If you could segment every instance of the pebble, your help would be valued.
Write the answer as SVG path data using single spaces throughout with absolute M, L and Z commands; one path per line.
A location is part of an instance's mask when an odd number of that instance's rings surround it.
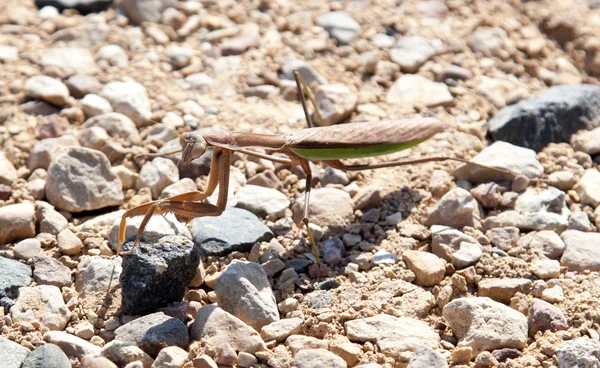
M 542 94 L 530 99 L 520 101 L 516 104 L 505 107 L 490 120 L 489 130 L 495 140 L 508 142 L 520 146 L 539 151 L 550 143 L 569 142 L 572 136 L 579 130 L 588 130 L 595 127 L 591 123 L 600 116 L 600 87 L 588 84 L 579 85 L 564 85 L 551 87 Z
M 183 322 L 176 318 L 170 317 L 161 312 L 156 312 L 136 319 L 121 326 L 114 331 L 116 340 L 123 342 L 132 344 L 140 348 L 154 358 L 163 347 L 172 346 L 177 346 L 181 348 L 187 347 L 189 338 L 187 328 Z
M 120 67 L 124 67 L 128 66 L 129 62 L 127 54 L 125 50 L 121 46 L 114 44 L 104 45 L 97 51 L 95 56 L 97 61 L 104 60 L 111 66 Z
M 0 256 L 0 305 L 4 306 L 7 310 L 13 303 L 12 299 L 17 297 L 19 289 L 30 284 L 32 280 L 31 276 L 32 274 L 31 267 L 17 261 Z
M 359 361 L 360 357 L 362 353 L 361 345 L 355 344 L 349 341 L 348 337 L 341 335 L 336 335 L 330 342 L 329 349 L 331 352 L 340 357 L 350 366 L 356 365 Z
M 151 368 L 153 361 L 152 357 L 151 357 L 140 348 L 131 343 L 117 340 L 113 340 L 104 346 L 101 353 L 103 356 L 120 366 L 128 365 L 128 368 Z M 137 366 L 129 366 L 129 364 L 135 362 L 142 363 Z
M 443 50 L 443 42 L 439 39 L 430 39 L 420 36 L 406 36 L 399 39 L 394 48 L 390 49 L 390 56 L 392 61 L 398 64 L 403 72 L 414 73 L 428 60 Z
M 384 249 L 380 249 L 380 250 L 376 252 L 373 256 L 373 264 L 376 265 L 395 264 L 397 261 L 397 256 L 394 254 L 389 252 Z
M 306 349 L 308 350 L 303 350 L 297 353 L 294 359 L 294 366 L 298 368 L 346 368 L 347 366 L 346 362 L 341 358 L 333 353 L 323 349 Z
M 320 291 L 315 291 L 305 295 L 303 302 L 305 304 L 310 308 L 315 309 L 319 309 L 326 308 L 330 305 L 336 300 L 334 296 L 329 292 L 324 290 L 318 290 Z
M 289 80 L 294 80 L 293 70 L 298 70 L 298 72 L 303 81 L 308 85 L 310 85 L 314 82 L 320 85 L 324 85 L 328 83 L 327 79 L 323 76 L 315 69 L 305 61 L 297 59 L 290 59 L 284 64 L 282 69 L 284 77 Z
M 265 341 L 273 341 L 282 342 L 286 339 L 291 335 L 297 334 L 300 332 L 304 322 L 301 318 L 295 317 L 293 318 L 289 318 L 276 321 L 262 327 L 261 330 L 261 338 Z
M 90 354 L 84 356 L 81 360 L 81 368 L 119 368 L 115 364 L 108 359 L 104 357 L 100 356 L 95 356 Z
M 548 330 L 554 332 L 561 330 L 567 330 L 569 327 L 568 322 L 561 309 L 545 301 L 534 298 L 531 304 L 529 311 L 528 321 L 529 327 L 529 335 L 533 337 L 538 332 L 543 332 Z
M 236 192 L 237 204 L 235 206 L 247 210 L 260 217 L 271 216 L 275 218 L 280 218 L 284 216 L 286 209 L 291 205 L 286 195 L 275 189 L 252 185 L 245 185 Z
M 82 259 L 77 266 L 76 282 L 75 285 L 79 294 L 79 298 L 83 307 L 87 307 L 95 308 L 104 301 L 108 292 L 120 287 L 119 279 L 122 271 L 119 258 L 113 261 L 97 256 L 93 256 Z
M 4 152 L 0 152 L 0 183 L 5 185 L 10 186 L 18 179 L 18 174 L 16 169 L 10 160 L 5 156 Z
M 544 259 L 542 260 L 536 260 L 531 263 L 530 269 L 533 274 L 537 277 L 541 279 L 545 279 L 558 278 L 560 275 L 560 262 L 556 260 L 548 259 Z
M 81 99 L 88 94 L 97 94 L 101 91 L 103 86 L 95 77 L 84 74 L 76 74 L 68 78 L 66 85 L 69 89 L 70 95 L 77 99 Z
M 121 113 L 113 112 L 89 118 L 82 126 L 83 129 L 96 127 L 104 129 L 109 136 L 114 137 L 118 137 L 129 140 L 132 143 L 139 143 L 141 140 L 139 133 L 135 124 L 131 119 Z
M 556 349 L 555 355 L 558 360 L 558 364 L 559 368 L 584 367 L 593 367 L 596 365 L 600 365 L 600 359 L 598 356 L 598 352 L 600 349 L 600 342 L 596 340 L 592 340 L 586 337 L 582 337 L 561 343 Z
M 317 124 L 326 126 L 340 123 L 349 117 L 355 109 L 358 101 L 358 96 L 354 93 L 344 84 L 325 84 L 318 87 L 315 94 L 315 100 L 318 108 L 319 108 L 323 121 L 318 121 L 317 117 L 313 113 L 313 119 Z
M 340 234 L 351 222 L 354 218 L 353 204 L 349 194 L 342 190 L 331 188 L 318 188 L 311 191 L 309 211 L 309 216 L 310 222 L 327 229 L 324 236 L 334 236 Z M 299 227 L 303 225 L 302 220 L 304 209 L 304 196 L 300 196 L 292 207 L 294 221 Z
M 23 203 L 7 205 L 0 207 L 0 243 L 4 244 L 12 242 L 16 240 L 27 238 L 31 238 L 36 235 L 35 228 L 35 208 L 32 202 L 21 202 Z
M 93 210 L 122 204 L 124 199 L 121 180 L 110 170 L 111 164 L 103 153 L 89 148 L 79 147 L 73 147 L 61 150 L 54 156 L 48 170 L 48 178 L 46 184 L 46 195 L 51 204 L 61 209 L 72 212 L 79 212 Z
M 501 249 L 502 250 L 507 251 L 516 246 L 520 236 L 520 232 L 518 228 L 514 227 L 504 227 L 502 228 L 496 228 L 488 230 L 486 233 L 487 238 L 489 239 L 492 245 Z
M 30 353 L 23 362 L 22 368 L 37 368 L 41 367 L 54 368 L 71 368 L 71 363 L 66 355 L 57 345 L 51 344 L 46 344 L 41 346 L 40 346 Z
M 27 260 L 34 257 L 36 255 L 41 251 L 41 243 L 38 239 L 32 238 L 28 238 L 30 239 L 25 239 L 17 243 L 13 248 L 13 252 L 16 258 Z
M 461 67 L 457 65 L 449 65 L 444 69 L 439 78 L 440 81 L 445 82 L 449 79 L 457 81 L 464 80 L 468 80 L 473 77 L 473 73 L 469 70 L 465 68 Z
M 33 279 L 40 285 L 52 285 L 60 288 L 72 285 L 71 270 L 61 262 L 45 255 L 38 255 L 33 258 Z
M 45 189 L 46 181 L 42 179 L 36 179 L 29 181 L 26 185 L 26 187 L 30 194 L 37 200 L 43 200 L 45 197 Z
M 600 271 L 600 250 L 597 245 L 600 240 L 600 234 L 596 233 L 588 233 L 575 230 L 567 230 L 560 235 L 565 244 L 565 248 L 560 261 L 561 266 L 567 267 L 571 271 Z
M 432 240 L 431 247 L 432 253 L 445 260 L 445 261 L 453 263 L 455 259 L 454 254 L 462 248 L 472 249 L 473 248 L 470 244 L 478 245 L 479 244 L 476 239 L 459 231 L 459 230 L 444 226 L 435 225 L 431 227 Z M 477 262 L 479 260 L 472 257 L 471 262 L 464 262 L 466 261 L 464 257 L 461 258 L 461 266 L 467 267 Z
M 68 88 L 59 80 L 43 75 L 37 75 L 29 78 L 25 83 L 24 88 L 31 98 L 42 100 L 54 105 L 61 106 L 65 105 L 69 96 Z
M 559 232 L 564 231 L 568 226 L 568 221 L 567 217 L 559 214 L 549 212 L 533 213 L 529 213 L 521 214 L 516 211 L 505 211 L 496 216 L 489 216 L 484 222 L 484 226 L 487 228 L 502 227 L 516 227 L 522 230 L 553 230 Z
M 43 53 L 40 58 L 40 63 L 42 67 L 59 66 L 64 72 L 75 72 L 73 73 L 83 72 L 92 74 L 97 68 L 93 55 L 88 48 L 78 47 L 64 47 L 59 48 L 50 48 Z
M 581 151 L 586 153 L 590 155 L 595 155 L 600 153 L 600 146 L 598 142 L 600 138 L 600 128 L 596 128 L 591 130 L 583 130 L 578 132 L 573 136 L 572 136 L 570 141 L 572 146 L 575 151 Z
M 68 357 L 81 358 L 87 354 L 100 355 L 101 348 L 83 339 L 62 331 L 50 331 L 45 333 L 43 337 L 46 342 L 54 344 L 60 347 L 60 348 Z
M 600 185 L 600 172 L 595 169 L 589 169 L 585 171 L 583 177 L 579 181 L 574 187 L 575 192 L 579 195 L 579 199 L 581 203 L 589 205 L 593 207 L 597 207 L 600 203 L 600 190 L 598 186 Z
M 196 55 L 196 50 L 188 47 L 184 47 L 175 45 L 171 45 L 166 48 L 167 56 L 171 64 L 174 68 L 179 69 L 183 68 L 189 65 L 193 56 Z
M 210 356 L 206 355 L 202 355 L 193 359 L 194 367 L 197 368 L 218 368 L 218 366 Z
M 35 143 L 31 150 L 30 155 L 27 161 L 27 165 L 30 171 L 33 171 L 39 168 L 47 170 L 53 158 L 61 148 L 73 146 L 78 147 L 80 145 L 76 137 L 69 135 L 65 135 L 60 137 L 43 139 Z
M 359 189 L 352 199 L 354 209 L 358 209 L 363 210 L 378 206 L 378 205 L 382 200 L 382 196 L 383 188 L 378 185 L 369 185 Z M 374 212 L 368 211 L 363 215 L 363 221 L 368 222 L 378 222 L 379 218 L 379 211 Z M 377 214 L 377 218 L 372 221 L 368 220 L 370 213 Z
M 354 41 L 360 28 L 360 24 L 346 13 L 342 11 L 333 11 L 318 16 L 316 20 L 317 25 L 323 28 L 334 38 L 341 44 L 347 44 Z
M 230 313 L 258 331 L 264 326 L 279 320 L 279 315 L 275 298 L 270 286 L 267 276 L 261 266 L 252 262 L 234 261 L 227 268 L 218 278 L 215 287 L 215 292 L 217 296 L 218 305 L 224 310 Z
M 90 322 L 86 321 L 84 321 L 77 323 L 77 324 L 74 328 L 74 333 L 76 336 L 86 340 L 90 340 L 94 335 L 94 327 Z
M 454 299 L 443 308 L 443 316 L 447 324 L 459 339 L 458 347 L 469 346 L 473 348 L 474 356 L 485 350 L 491 351 L 496 349 L 507 348 L 523 349 L 527 343 L 527 333 L 528 329 L 527 318 L 519 312 L 503 304 L 494 301 L 486 297 Z M 496 321 L 492 324 L 488 321 Z
M 483 55 L 488 57 L 495 56 L 501 56 L 504 50 L 505 53 L 509 39 L 506 31 L 501 28 L 495 27 L 479 27 L 471 34 L 471 38 L 468 42 L 469 47 L 475 52 L 481 53 Z
M 336 265 L 342 263 L 345 257 L 346 253 L 344 242 L 338 237 L 328 239 L 322 243 L 321 247 L 322 251 L 323 261 L 331 265 Z
M 17 46 L 0 45 L 0 61 L 4 63 L 10 62 L 13 61 L 17 61 L 19 58 L 19 50 Z
M 325 186 L 329 184 L 336 184 L 347 185 L 350 181 L 345 171 L 330 167 L 325 168 L 325 169 L 321 179 L 321 186 Z
M 49 285 L 42 285 L 31 287 L 24 287 L 19 289 L 19 295 L 14 306 L 9 308 L 14 322 L 29 322 L 38 321 L 45 325 L 49 330 L 63 330 L 71 317 L 71 313 L 64 303 L 60 289 L 58 287 Z
M 408 368 L 430 368 L 434 367 L 439 368 L 447 368 L 448 366 L 447 362 L 443 355 L 439 352 L 428 347 L 420 347 L 415 350 L 413 355 L 407 367 Z
M 434 82 L 420 75 L 406 74 L 397 79 L 393 84 L 387 95 L 387 104 L 410 105 L 422 105 L 429 108 L 451 104 L 455 100 L 445 84 Z
M 219 217 L 210 217 L 196 218 L 191 221 L 190 232 L 196 246 L 200 248 L 203 256 L 222 256 L 230 253 L 234 251 L 244 252 L 248 252 L 255 243 L 265 241 L 272 239 L 274 235 L 270 229 L 266 226 L 252 213 L 243 209 L 228 207 Z
M 151 190 L 153 199 L 157 199 L 166 187 L 179 181 L 179 172 L 177 167 L 172 160 L 165 158 L 159 157 L 145 163 L 142 167 L 140 171 L 136 186 L 138 190 L 145 187 L 149 187 Z
M 525 294 L 527 294 L 531 291 L 532 283 L 530 279 L 516 278 L 487 278 L 481 280 L 478 284 L 478 297 L 488 297 L 496 301 L 507 304 L 510 303 L 511 298 L 518 292 Z
M 529 188 L 519 195 L 514 208 L 522 213 L 553 212 L 558 213 L 567 212 L 565 201 L 566 194 L 558 189 L 550 187 L 542 190 L 535 188 Z
M 328 349 L 328 341 L 318 339 L 314 337 L 302 335 L 291 335 L 286 339 L 285 344 L 294 356 L 299 352 L 303 350 L 312 349 Z
M 76 255 L 81 253 L 83 246 L 82 242 L 70 229 L 65 229 L 58 233 L 57 239 L 58 243 L 58 247 L 61 253 L 68 255 Z
M 233 315 L 214 305 L 206 305 L 199 310 L 193 323 L 190 328 L 191 339 L 199 341 L 204 340 L 209 344 L 216 347 L 225 344 L 229 344 L 235 351 L 253 354 L 257 352 L 266 350 L 266 347 L 258 332 Z
M 433 254 L 426 252 L 409 250 L 403 252 L 402 257 L 408 268 L 415 274 L 416 278 L 414 281 L 415 284 L 423 286 L 434 286 L 439 284 L 444 278 L 446 270 L 446 264 L 442 259 Z
M 447 193 L 429 210 L 424 224 L 428 226 L 437 225 L 443 225 L 455 228 L 461 228 L 465 226 L 475 226 L 475 217 L 478 211 L 477 203 L 469 192 L 461 188 L 454 188 Z
M 12 188 L 9 186 L 4 184 L 0 184 L 0 200 L 4 200 L 3 201 L 7 200 L 11 197 L 12 193 Z
M 151 368 L 181 368 L 188 360 L 188 352 L 180 347 L 174 346 L 170 346 L 162 349 L 158 354 Z
M 168 8 L 176 8 L 176 1 L 172 0 L 164 0 L 148 3 L 138 0 L 125 0 L 118 3 L 118 7 L 134 24 L 140 24 L 144 22 L 155 23 L 159 23 L 165 10 Z
M 184 294 L 186 286 L 191 282 L 195 275 L 200 259 L 200 252 L 188 238 L 180 236 L 160 236 L 150 241 L 143 240 L 137 248 L 131 253 L 123 255 L 123 270 L 120 278 L 122 286 L 122 312 L 134 315 L 147 313 L 174 302 L 180 302 Z M 128 242 L 133 242 L 133 236 Z
M 212 78 L 204 73 L 196 73 L 186 76 L 185 80 L 190 86 L 191 90 L 201 90 L 205 89 L 213 84 L 213 78 Z
M 6 338 L 0 335 L 0 357 L 3 363 L 3 367 L 8 368 L 21 368 L 23 363 L 30 352 L 30 350 L 17 343 Z
M 100 96 L 108 100 L 115 111 L 129 117 L 138 127 L 146 123 L 152 115 L 150 102 L 147 95 L 145 87 L 137 82 L 115 82 L 117 81 L 106 84 L 100 93 Z
M 577 230 L 586 232 L 590 232 L 594 230 L 594 228 L 586 213 L 582 211 L 573 212 L 569 218 L 569 222 L 568 229 L 573 230 Z
M 113 109 L 110 103 L 106 99 L 95 94 L 88 94 L 81 100 L 82 108 L 86 116 L 91 117 L 113 112 Z
M 519 350 L 510 348 L 504 348 L 502 349 L 497 349 L 493 351 L 493 357 L 500 362 L 504 362 L 508 360 L 509 359 L 516 359 L 522 356 L 523 355 Z
M 68 119 L 60 115 L 53 114 L 53 115 L 44 116 L 41 123 L 36 127 L 35 134 L 36 138 L 39 139 L 51 138 L 61 136 L 70 128 L 70 124 Z
M 195 183 L 192 179 L 188 178 L 184 178 L 164 188 L 161 193 L 159 199 L 162 199 L 190 192 L 198 191 Z M 129 172 L 132 174 L 134 172 Z M 137 181 L 137 177 L 135 180 Z
M 237 362 L 238 366 L 245 368 L 248 368 L 258 364 L 258 359 L 251 354 L 243 352 L 238 353 L 238 358 Z

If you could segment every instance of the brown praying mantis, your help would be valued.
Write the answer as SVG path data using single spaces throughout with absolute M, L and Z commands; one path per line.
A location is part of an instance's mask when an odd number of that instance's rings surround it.
M 259 134 L 243 132 L 228 132 L 209 134 L 201 134 L 196 131 L 181 134 L 180 138 L 181 150 L 164 155 L 182 152 L 181 162 L 188 163 L 204 154 L 209 145 L 214 147 L 208 183 L 204 192 L 193 191 L 154 201 L 130 209 L 123 214 L 120 224 L 118 235 L 119 245 L 117 255 L 121 252 L 121 247 L 125 240 L 127 218 L 144 216 L 137 232 L 136 240 L 129 253 L 140 243 L 141 237 L 152 215 L 172 213 L 180 220 L 189 220 L 193 218 L 205 216 L 218 216 L 225 210 L 228 194 L 230 160 L 233 151 L 287 165 L 301 166 L 306 175 L 306 188 L 302 222 L 306 230 L 318 263 L 320 264 L 319 253 L 309 226 L 309 205 L 312 182 L 312 174 L 308 161 L 319 161 L 338 169 L 349 171 L 373 169 L 449 160 L 470 164 L 498 172 L 504 176 L 512 179 L 523 176 L 503 169 L 484 165 L 459 158 L 442 156 L 368 164 L 345 164 L 340 160 L 371 157 L 388 154 L 406 149 L 419 144 L 445 129 L 442 123 L 435 118 L 405 119 L 315 127 L 307 107 L 306 98 L 310 100 L 317 120 L 322 121 L 318 107 L 310 90 L 301 78 L 298 71 L 294 71 L 297 87 L 304 112 L 309 128 L 286 134 Z M 216 206 L 202 201 L 213 194 L 219 185 Z M 285 155 L 281 157 L 251 150 L 260 148 Z

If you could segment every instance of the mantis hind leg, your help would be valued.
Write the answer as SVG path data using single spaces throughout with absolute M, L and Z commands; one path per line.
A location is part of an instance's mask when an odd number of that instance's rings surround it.
M 309 206 L 310 196 L 312 185 L 312 174 L 309 163 L 306 159 L 301 161 L 301 166 L 304 171 L 306 175 L 306 182 L 305 197 L 302 221 L 304 224 L 312 246 L 318 265 L 321 265 L 320 259 L 319 252 L 311 230 L 309 226 Z
M 323 120 L 315 100 L 307 84 L 303 80 L 298 70 L 294 70 L 293 73 L 296 81 L 298 93 L 303 109 L 307 122 L 308 128 L 311 128 L 315 126 L 308 110 L 306 102 L 306 98 L 307 96 L 313 106 L 319 124 L 322 125 Z

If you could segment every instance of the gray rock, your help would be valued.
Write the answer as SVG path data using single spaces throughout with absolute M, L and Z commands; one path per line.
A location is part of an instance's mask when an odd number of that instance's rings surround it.
M 94 58 L 89 49 L 81 47 L 68 47 L 66 48 L 53 48 L 49 49 L 42 54 L 40 58 L 40 63 L 42 67 L 57 66 L 67 72 L 79 72 L 84 71 L 88 73 L 92 72 L 97 69 Z
M 263 217 L 268 215 L 279 219 L 285 215 L 285 210 L 289 207 L 290 203 L 286 195 L 275 189 L 252 185 L 245 185 L 244 187 L 240 188 L 236 194 L 237 202 L 236 207 L 245 209 L 255 214 L 255 215 Z
M 588 232 L 593 231 L 593 226 L 586 213 L 582 211 L 573 212 L 569 218 L 569 224 L 568 229 L 572 230 L 576 230 Z
M 139 177 L 136 186 L 138 190 L 145 187 L 149 187 L 151 189 L 153 198 L 156 199 L 160 196 L 161 192 L 168 186 L 179 181 L 179 174 L 177 166 L 170 160 L 166 158 L 159 157 L 145 163 L 140 171 Z
M 303 301 L 309 308 L 316 309 L 326 308 L 330 305 L 335 301 L 335 297 L 329 292 L 324 290 L 315 291 L 310 293 L 306 295 Z
M 415 350 L 413 355 L 409 363 L 407 368 L 447 368 L 448 366 L 447 362 L 443 355 L 439 352 L 432 349 L 428 347 L 420 347 Z
M 189 83 L 191 90 L 203 90 L 212 85 L 214 81 L 211 77 L 204 73 L 195 73 L 188 75 L 185 79 L 186 82 Z
M 184 224 L 180 223 L 173 215 L 169 214 L 165 216 L 155 216 L 150 219 L 142 235 L 141 240 L 148 242 L 152 242 L 164 236 L 179 235 L 191 239 L 191 234 Z M 109 243 L 115 252 L 119 247 L 118 237 L 118 233 L 121 221 L 121 217 L 117 217 L 114 221 L 109 231 L 108 236 Z M 127 220 L 125 231 L 125 239 L 128 239 L 136 235 L 143 219 L 142 217 L 135 217 Z
M 478 27 L 472 35 L 468 43 L 469 47 L 475 52 L 478 52 L 488 57 L 495 56 L 499 56 L 505 49 L 509 41 L 506 31 L 501 28 L 483 27 Z
M 386 264 L 395 264 L 397 261 L 397 255 L 389 252 L 384 249 L 380 249 L 380 250 L 376 252 L 373 256 L 373 264 L 377 265 Z
M 14 322 L 29 322 L 38 321 L 45 325 L 49 330 L 63 330 L 71 317 L 71 313 L 64 303 L 60 289 L 57 286 L 43 285 L 32 287 L 23 287 L 19 289 L 19 295 L 14 306 L 9 308 Z
M 34 237 L 36 235 L 35 228 L 35 208 L 32 202 L 23 202 L 18 204 L 6 205 L 0 208 L 0 244 L 6 244 L 21 239 Z
M 30 353 L 30 350 L 19 344 L 1 336 L 0 337 L 0 357 L 2 364 L 4 368 L 21 368 L 23 362 Z
M 17 297 L 19 289 L 29 285 L 32 280 L 31 276 L 32 272 L 30 266 L 28 266 L 15 260 L 8 259 L 0 256 L 0 305 L 5 307 L 7 311 L 14 303 L 13 299 Z
M 110 82 L 104 86 L 99 96 L 106 98 L 111 104 L 114 110 L 127 116 L 139 126 L 144 124 L 151 118 L 151 106 L 144 86 L 136 82 Z
M 312 119 L 320 125 L 329 125 L 338 124 L 350 116 L 355 109 L 358 101 L 358 96 L 354 93 L 344 84 L 328 84 L 319 86 L 315 94 L 315 100 L 320 112 L 323 121 L 319 122 L 316 114 L 313 114 Z
M 37 75 L 29 78 L 25 83 L 24 88 L 31 98 L 42 100 L 57 106 L 62 106 L 66 104 L 66 101 L 69 96 L 68 88 L 59 80 L 45 75 Z
M 455 101 L 445 84 L 434 82 L 422 76 L 418 75 L 407 74 L 399 78 L 394 82 L 387 95 L 387 102 L 390 104 L 402 104 L 415 106 L 419 105 L 431 108 L 442 105 L 447 105 Z
M 183 47 L 175 45 L 168 46 L 166 51 L 170 61 L 171 65 L 177 69 L 183 68 L 189 65 L 191 61 L 191 59 L 197 52 L 195 49 L 187 47 Z
M 531 178 L 539 177 L 544 171 L 543 167 L 536 157 L 536 153 L 532 150 L 527 149 L 515 146 L 509 143 L 498 141 L 487 147 L 470 161 L 489 166 L 504 169 L 516 174 L 521 174 Z M 457 179 L 461 179 L 468 180 L 472 182 L 482 182 L 503 180 L 512 178 L 501 173 L 472 165 L 466 164 L 455 170 L 454 175 Z
M 335 236 L 342 232 L 351 222 L 354 218 L 353 204 L 349 194 L 342 190 L 331 188 L 312 189 L 309 210 L 309 218 L 311 223 L 318 225 L 323 228 L 329 229 L 325 232 L 324 236 Z M 292 207 L 294 222 L 299 226 L 303 226 L 302 219 L 304 211 L 304 196 L 300 196 Z
M 141 140 L 139 133 L 135 124 L 129 117 L 117 112 L 112 112 L 93 117 L 87 120 L 82 126 L 83 129 L 87 128 L 98 127 L 103 129 L 112 137 L 119 137 L 127 140 L 133 143 L 139 143 Z
M 347 175 L 344 171 L 330 167 L 326 167 L 321 180 L 321 186 L 325 186 L 328 184 L 336 184 L 347 185 L 350 181 Z
M 96 60 L 105 60 L 110 66 L 124 67 L 129 64 L 129 60 L 126 52 L 121 46 L 114 44 L 102 46 L 96 53 Z
M 176 5 L 176 1 L 172 0 L 161 0 L 157 1 L 145 0 L 126 0 L 119 3 L 119 7 L 132 22 L 138 24 L 144 22 L 159 23 L 165 9 L 170 8 L 174 8 Z
M 151 242 L 144 241 L 131 253 L 123 255 L 123 271 L 120 277 L 122 288 L 122 308 L 124 313 L 136 315 L 150 312 L 174 302 L 180 302 L 185 292 L 185 289 L 194 277 L 200 260 L 200 252 L 189 239 L 179 236 L 168 236 L 155 239 Z M 125 249 L 129 249 L 135 239 L 131 237 L 125 245 Z
M 556 356 L 558 360 L 558 364 L 560 368 L 592 368 L 600 365 L 600 342 L 596 340 L 592 340 L 586 337 L 582 337 L 561 343 L 556 349 Z
M 561 214 L 564 211 L 568 211 L 565 202 L 566 193 L 554 187 L 549 187 L 549 188 L 542 190 L 535 188 L 528 188 L 525 192 L 520 194 L 515 204 L 515 210 L 523 212 L 529 212 L 533 213 L 538 212 L 552 212 Z
M 304 349 L 299 351 L 294 358 L 294 366 L 298 368 L 347 368 L 347 363 L 342 358 L 327 350 L 323 349 Z
M 92 149 L 75 147 L 65 149 L 58 152 L 53 159 L 48 169 L 48 178 L 46 184 L 46 195 L 49 201 L 57 207 L 72 212 L 78 212 L 98 209 L 122 204 L 124 199 L 121 180 L 110 170 L 111 164 L 103 153 Z
M 597 120 L 600 115 L 600 87 L 588 84 L 580 85 L 564 85 L 552 87 L 542 94 L 535 97 L 504 108 L 490 121 L 489 130 L 495 139 L 509 142 L 516 145 L 539 151 L 549 143 L 569 142 L 572 135 L 579 130 L 588 130 L 598 126 Z
M 431 247 L 434 254 L 448 262 L 453 262 L 453 254 L 463 247 L 463 244 L 467 243 L 472 244 L 478 244 L 476 239 L 459 231 L 459 230 L 444 226 L 436 226 L 431 227 L 432 237 L 432 242 Z
M 67 266 L 55 259 L 44 255 L 38 255 L 33 258 L 33 267 L 34 265 L 33 277 L 36 282 L 41 285 L 51 285 L 59 287 L 69 286 L 72 284 L 71 271 Z
M 444 306 L 442 314 L 448 325 L 459 339 L 458 347 L 469 346 L 473 348 L 474 356 L 485 350 L 489 351 L 504 348 L 522 349 L 526 346 L 528 334 L 527 318 L 519 312 L 503 304 L 494 301 L 486 297 L 478 297 L 474 298 L 463 298 L 455 299 Z
M 434 225 L 443 225 L 455 228 L 461 228 L 465 226 L 474 226 L 478 212 L 478 208 L 477 203 L 469 192 L 461 188 L 454 188 L 443 196 L 438 203 L 430 209 L 425 220 L 425 225 L 431 226 Z
M 324 241 L 321 246 L 323 258 L 324 262 L 332 265 L 336 265 L 342 263 L 346 253 L 344 244 L 339 237 L 334 237 Z
M 575 230 L 568 230 L 562 233 L 561 237 L 565 245 L 565 249 L 560 260 L 561 266 L 567 267 L 571 271 L 600 271 L 600 247 L 597 246 L 600 241 L 600 234 L 596 233 L 588 233 Z
M 156 357 L 160 350 L 167 346 L 177 346 L 186 349 L 189 339 L 187 328 L 183 322 L 176 318 L 170 317 L 161 312 L 157 312 L 136 319 L 123 325 L 115 330 L 115 339 L 123 342 L 127 342 L 135 345 L 139 347 L 152 357 Z
M 66 84 L 70 92 L 70 95 L 78 99 L 82 98 L 88 94 L 98 94 L 102 89 L 102 84 L 95 77 L 83 74 L 75 74 L 67 80 Z
M 103 357 L 105 357 L 116 363 L 120 366 L 127 366 L 133 368 L 151 368 L 154 360 L 148 354 L 131 342 L 125 342 L 118 340 L 113 340 L 104 346 L 101 353 Z
M 279 320 L 279 314 L 275 297 L 269 283 L 267 276 L 261 266 L 256 263 L 250 262 L 234 261 L 227 268 L 218 278 L 214 290 L 217 296 L 218 305 L 223 309 L 240 319 L 258 331 L 264 326 Z
M 440 39 L 430 39 L 420 36 L 407 36 L 401 38 L 397 43 L 395 47 L 390 50 L 391 60 L 399 65 L 400 65 L 402 72 L 414 73 L 428 60 L 437 54 L 442 50 L 443 44 Z
M 119 278 L 122 271 L 119 258 L 112 261 L 98 256 L 84 258 L 77 266 L 76 289 L 79 293 L 80 300 L 85 309 L 91 309 L 96 307 L 104 302 L 108 294 L 120 288 Z
M 311 66 L 303 60 L 295 59 L 289 59 L 283 66 L 282 70 L 285 78 L 290 80 L 294 80 L 293 71 L 297 69 L 303 81 L 308 85 L 312 84 L 314 82 L 318 83 L 319 85 L 323 85 L 328 83 L 327 79 Z
M 29 354 L 23 362 L 22 368 L 71 368 L 71 364 L 66 354 L 55 344 L 46 344 L 36 348 L 36 349 Z
M 84 356 L 88 354 L 99 355 L 101 351 L 101 348 L 85 340 L 68 333 L 61 331 L 50 331 L 45 333 L 43 337 L 46 342 L 54 344 L 60 347 L 60 348 L 67 356 L 81 359 Z
M 256 242 L 269 241 L 274 235 L 268 227 L 267 227 L 252 213 L 242 209 L 228 207 L 219 217 L 209 217 L 197 218 L 191 221 L 190 231 L 195 244 L 199 247 L 203 256 L 222 256 L 230 253 L 234 251 L 248 252 Z
M 343 11 L 335 11 L 323 14 L 317 17 L 316 21 L 317 25 L 324 28 L 333 37 L 341 44 L 347 44 L 351 42 L 355 39 L 357 34 L 360 29 L 360 24 Z
M 221 346 L 228 343 L 236 352 L 246 352 L 252 354 L 257 352 L 266 350 L 266 347 L 258 332 L 251 327 L 247 325 L 239 319 L 220 308 L 214 305 L 206 305 L 200 309 L 196 315 L 196 319 L 190 328 L 191 339 L 199 341 L 205 341 L 213 346 Z
M 64 135 L 64 136 L 53 138 L 46 138 L 35 143 L 31 151 L 27 161 L 27 165 L 30 170 L 33 171 L 38 168 L 41 168 L 47 170 L 55 154 L 63 147 L 76 146 L 74 147 L 80 146 L 79 142 L 76 137 L 69 135 Z
M 485 219 L 485 224 L 486 228 L 505 227 L 516 227 L 522 230 L 553 230 L 560 233 L 568 227 L 568 217 L 554 213 L 547 212 L 535 213 L 526 213 L 522 214 L 516 211 L 505 211 L 496 216 L 491 216 Z

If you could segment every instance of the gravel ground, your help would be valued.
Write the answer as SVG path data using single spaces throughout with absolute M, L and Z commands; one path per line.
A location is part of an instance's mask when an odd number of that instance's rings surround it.
M 168 368 L 183 367 L 415 368 L 436 367 L 600 367 L 600 233 L 600 88 L 596 79 L 600 72 L 600 3 L 593 1 L 368 0 L 319 2 L 200 0 L 122 0 L 30 1 L 0 0 L 0 307 L 0 358 L 4 367 Z M 327 125 L 409 118 L 437 118 L 447 129 L 414 148 L 361 163 L 446 155 L 471 160 L 522 175 L 517 180 L 489 170 L 450 161 L 348 173 L 318 163 L 314 164 L 310 216 L 323 264 L 319 267 L 301 223 L 306 176 L 299 168 L 233 153 L 227 208 L 221 216 L 180 221 L 171 214 L 152 218 L 136 251 L 117 256 L 119 220 L 125 211 L 153 200 L 207 188 L 212 150 L 189 164 L 180 164 L 181 153 L 153 159 L 135 159 L 138 154 L 170 152 L 179 148 L 179 134 L 198 129 L 206 134 L 218 132 L 291 133 L 307 126 L 291 72 L 296 69 L 310 86 Z M 142 221 L 130 218 L 125 229 L 129 248 Z M 216 193 L 206 202 L 216 204 Z

